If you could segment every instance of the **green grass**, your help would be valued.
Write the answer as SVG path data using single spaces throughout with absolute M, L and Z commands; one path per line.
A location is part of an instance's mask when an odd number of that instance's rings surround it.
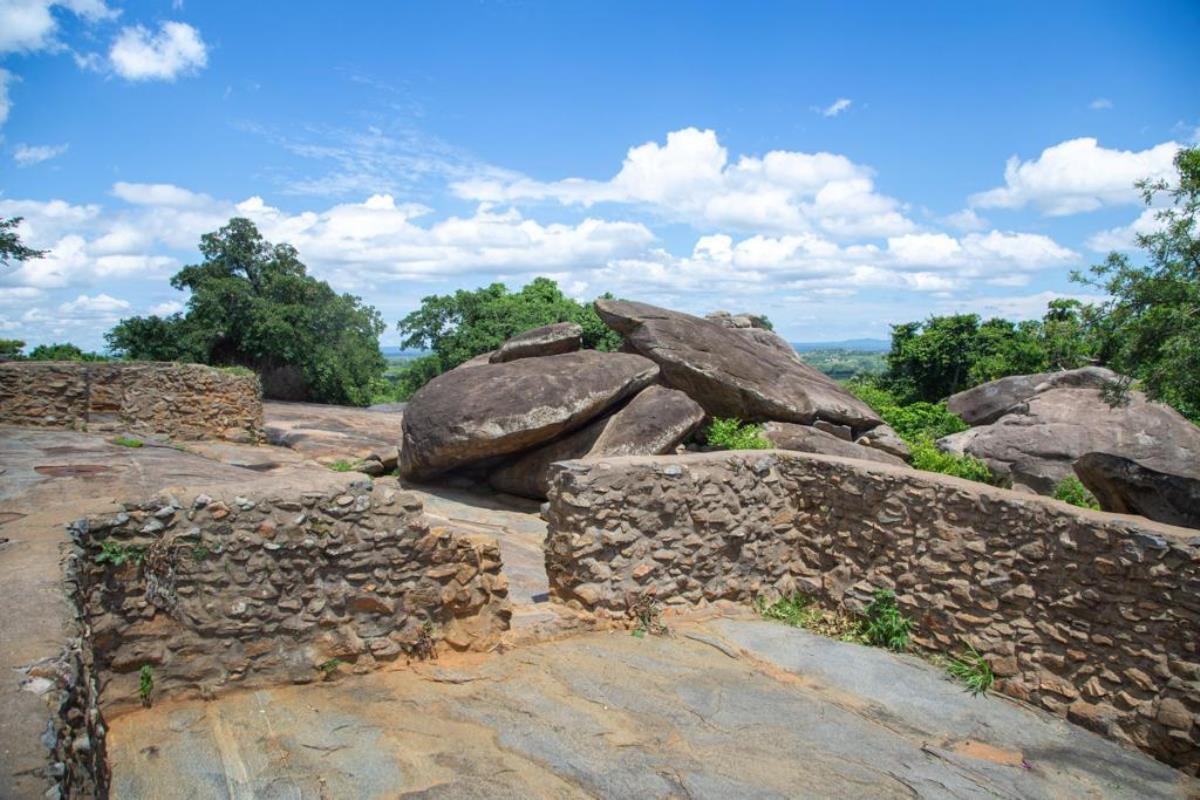
M 355 470 L 355 464 L 344 459 L 340 459 L 328 465 L 329 469 L 336 472 L 349 472 Z
M 1058 483 L 1054 491 L 1053 497 L 1057 499 L 1078 507 L 1095 510 L 1101 510 L 1101 506 L 1096 498 L 1076 476 L 1068 476 Z
M 316 669 L 321 672 L 323 676 L 327 679 L 333 676 L 337 671 L 340 666 L 346 663 L 342 659 L 334 657 L 316 666 Z
M 101 550 L 94 558 L 95 564 L 103 564 L 108 563 L 120 568 L 126 561 L 132 560 L 139 564 L 145 559 L 145 548 L 132 545 L 127 546 L 111 540 L 107 540 L 101 543 Z
M 863 633 L 868 643 L 877 646 L 899 652 L 908 648 L 909 636 L 913 623 L 911 619 L 901 614 L 896 604 L 895 592 L 885 589 L 876 589 L 872 602 L 866 608 Z
M 139 687 L 138 691 L 143 705 L 147 707 L 151 706 L 151 697 L 154 685 L 153 676 L 151 667 L 147 664 L 142 666 L 139 671 Z
M 731 418 L 714 418 L 705 431 L 705 439 L 710 446 L 731 450 L 760 449 L 770 449 L 773 445 L 762 435 L 764 426 L 744 423 L 737 419 Z
M 764 598 L 758 598 L 755 602 L 755 608 L 765 619 L 778 621 L 793 627 L 799 627 L 820 635 L 846 642 L 865 643 L 860 622 L 847 615 L 826 610 L 817 605 L 809 598 L 800 593 L 780 598 L 773 603 L 767 603 Z
M 141 440 L 134 438 L 122 436 L 118 436 L 112 439 L 112 443 L 121 446 L 131 448 L 142 448 L 144 443 Z
M 910 445 L 911 464 L 916 469 L 945 474 L 998 486 L 1002 481 L 989 469 L 985 462 L 971 456 L 962 456 L 941 451 L 931 438 L 923 438 Z
M 946 663 L 947 672 L 953 677 L 963 683 L 968 690 L 974 695 L 985 694 L 993 685 L 995 677 L 991 667 L 983 655 L 968 644 L 963 652 L 948 659 Z

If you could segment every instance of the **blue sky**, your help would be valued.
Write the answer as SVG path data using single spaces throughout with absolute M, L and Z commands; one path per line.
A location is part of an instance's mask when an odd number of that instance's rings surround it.
M 353 4 L 0 0 L 0 216 L 22 215 L 26 242 L 52 251 L 49 258 L 0 272 L 0 335 L 35 343 L 70 340 L 92 348 L 120 316 L 176 311 L 187 298 L 168 287 L 171 273 L 196 259 L 198 237 L 236 214 L 252 217 L 271 240 L 293 242 L 313 274 L 367 299 L 393 324 L 425 295 L 502 280 L 515 288 L 536 275 L 549 275 L 580 300 L 606 291 L 702 314 L 717 308 L 765 313 L 793 341 L 887 336 L 888 324 L 959 310 L 1016 317 L 1036 316 L 1052 296 L 1086 294 L 1066 278 L 1154 224 L 1130 184 L 1140 175 L 1170 176 L 1174 150 L 1196 142 L 1200 125 L 1200 6 L 1194 2 L 898 4 L 469 2 Z

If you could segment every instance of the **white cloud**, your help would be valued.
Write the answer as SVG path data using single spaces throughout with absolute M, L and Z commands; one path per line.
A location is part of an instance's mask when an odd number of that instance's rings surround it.
M 20 167 L 31 166 L 57 157 L 67 152 L 69 144 L 32 146 L 18 143 L 14 151 L 13 158 Z
M 17 52 L 34 52 L 63 47 L 56 39 L 58 24 L 53 11 L 57 7 L 67 10 L 90 22 L 114 18 L 121 12 L 110 8 L 101 0 L 0 0 L 0 53 Z
M 1052 217 L 1090 211 L 1106 206 L 1136 203 L 1140 199 L 1133 183 L 1144 178 L 1169 178 L 1175 174 L 1172 161 L 1180 146 L 1174 142 L 1166 142 L 1142 151 L 1123 151 L 1100 147 L 1096 139 L 1088 137 L 1069 140 L 1045 149 L 1037 159 L 1023 162 L 1015 155 L 1006 162 L 1004 186 L 973 195 L 970 200 L 972 206 L 982 208 L 1020 208 L 1033 204 Z
M 1105 298 L 1100 295 L 1081 293 L 1065 293 L 1054 291 L 1044 291 L 1027 295 L 995 297 L 979 297 L 962 300 L 950 300 L 939 304 L 944 312 L 964 313 L 968 312 L 977 313 L 986 318 L 999 317 L 1016 321 L 1038 319 L 1045 315 L 1049 302 L 1058 299 L 1074 299 L 1084 303 L 1101 303 Z
M 149 308 L 149 313 L 153 315 L 162 316 L 169 316 L 183 311 L 185 307 L 183 303 L 176 301 L 167 301 L 155 305 Z
M 980 216 L 972 209 L 967 208 L 948 215 L 940 220 L 945 224 L 956 229 L 963 231 L 976 231 L 984 229 L 989 226 L 987 220 Z
M 1103 253 L 1115 250 L 1120 251 L 1131 250 L 1137 248 L 1136 239 L 1137 235 L 1147 235 L 1159 231 L 1162 227 L 1162 222 L 1157 218 L 1158 210 L 1148 207 L 1134 221 L 1125 226 L 1121 226 L 1098 232 L 1087 239 L 1086 244 L 1088 248 L 1094 251 Z
M 114 41 L 109 54 L 111 64 L 118 75 L 132 81 L 157 80 L 171 81 L 180 75 L 193 73 L 207 66 L 207 48 L 196 29 L 185 23 L 169 21 L 161 24 L 156 34 L 139 25 L 123 28 Z
M 1113 104 L 1111 100 L 1102 97 L 1094 99 L 1089 105 L 1090 110 L 1109 110 L 1113 108 Z
M 875 191 L 871 170 L 837 154 L 774 150 L 762 156 L 741 156 L 733 162 L 713 131 L 687 128 L 668 133 L 665 144 L 650 142 L 630 148 L 619 172 L 607 182 L 574 177 L 546 183 L 510 172 L 454 182 L 451 189 L 461 197 L 482 202 L 558 201 L 563 204 L 589 206 L 600 203 L 645 204 L 672 219 L 700 226 L 783 233 L 801 233 L 819 229 L 837 236 L 890 236 L 916 229 L 897 201 Z
M 839 98 L 827 107 L 813 107 L 812 110 L 828 118 L 835 117 L 848 110 L 852 106 L 852 101 L 847 98 Z
M 4 124 L 10 112 L 12 104 L 9 94 L 9 86 L 10 82 L 17 79 L 13 74 L 0 67 L 0 125 Z
M 106 318 L 129 310 L 131 306 L 129 302 L 102 293 L 94 296 L 79 295 L 75 300 L 63 303 L 58 308 L 59 312 L 77 317 L 95 317 Z
M 112 194 L 120 199 L 135 205 L 177 207 L 198 207 L 211 204 L 213 199 L 206 195 L 195 193 L 170 184 L 154 184 L 118 182 L 112 187 Z

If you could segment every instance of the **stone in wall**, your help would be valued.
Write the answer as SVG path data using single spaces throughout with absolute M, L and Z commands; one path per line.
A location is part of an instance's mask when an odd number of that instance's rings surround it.
M 490 648 L 507 627 L 511 612 L 497 541 L 430 527 L 418 497 L 385 480 L 359 480 L 332 490 L 212 497 L 202 494 L 183 500 L 168 496 L 126 506 L 119 514 L 79 521 L 71 529 L 80 548 L 74 560 L 79 604 L 98 671 L 106 677 L 101 706 L 106 710 L 138 703 L 139 670 L 149 665 L 156 695 L 205 695 L 226 687 L 313 681 L 342 663 L 361 671 L 400 657 L 425 657 L 438 645 L 460 650 Z
M 202 365 L 146 362 L 0 362 L 0 423 L 94 431 L 114 430 L 186 440 L 217 438 L 250 443 L 263 441 L 262 394 L 257 376 L 247 371 L 218 369 Z
M 622 458 L 566 462 L 553 466 L 545 560 L 552 594 L 574 606 L 622 617 L 636 597 L 646 593 L 667 604 L 700 605 L 723 599 L 743 602 L 801 592 L 829 605 L 862 610 L 875 587 L 893 589 L 903 610 L 917 622 L 915 642 L 925 650 L 946 652 L 970 643 L 986 656 L 998 677 L 997 689 L 1043 707 L 1102 734 L 1130 743 L 1194 775 L 1200 766 L 1200 538 L 1191 530 L 1072 507 L 1060 502 L 930 473 L 834 457 L 775 451 Z

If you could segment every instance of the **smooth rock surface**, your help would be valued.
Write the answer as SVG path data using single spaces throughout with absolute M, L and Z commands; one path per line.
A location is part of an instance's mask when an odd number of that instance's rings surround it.
M 705 319 L 716 323 L 726 328 L 734 330 L 759 344 L 773 348 L 784 354 L 790 359 L 801 363 L 805 363 L 789 342 L 764 325 L 761 317 L 751 314 L 731 314 L 725 311 L 717 311 L 706 315 Z
M 851 426 L 857 434 L 881 424 L 879 417 L 867 406 L 822 373 L 774 347 L 763 346 L 742 333 L 712 321 L 642 303 L 600 299 L 594 303 L 599 316 L 609 327 L 623 335 L 629 348 L 655 361 L 661 367 L 664 384 L 683 391 L 702 404 L 709 415 L 753 421 L 777 420 L 811 425 L 817 418 Z
M 910 450 L 908 446 L 895 430 L 887 424 L 882 424 L 861 435 L 854 443 L 867 447 L 873 448 L 898 457 L 907 462 L 910 458 Z
M 1087 367 L 1073 370 L 1010 376 L 986 383 L 955 394 L 947 399 L 947 408 L 971 426 L 990 424 L 1016 405 L 1042 391 L 1063 387 L 1083 388 L 1091 386 L 1098 389 L 1119 379 L 1118 375 L 1110 370 L 1099 367 Z
M 452 370 L 431 380 L 412 397 L 403 415 L 400 471 L 404 477 L 424 479 L 450 469 L 491 457 L 512 454 L 541 444 L 578 427 L 655 381 L 660 371 L 653 362 L 638 355 L 600 352 L 590 350 Z
M 769 422 L 764 427 L 764 437 L 776 447 L 781 449 L 845 457 L 903 466 L 907 463 L 901 458 L 881 450 L 846 441 L 838 437 L 814 427 L 791 423 Z
M 1138 514 L 1159 522 L 1195 528 L 1200 528 L 1200 474 L 1184 475 L 1166 473 L 1152 469 L 1133 460 L 1112 454 L 1095 452 L 1083 454 L 1074 464 L 1074 471 L 1084 485 L 1095 495 L 1103 510 L 1120 513 Z
M 1126 405 L 1110 406 L 1099 388 L 1048 388 L 1013 407 L 996 422 L 941 439 L 937 444 L 943 450 L 963 453 L 981 459 L 998 475 L 1011 477 L 1013 486 L 1048 496 L 1062 479 L 1073 474 L 1072 466 L 1079 457 L 1090 452 L 1105 452 L 1131 459 L 1151 469 L 1174 474 L 1195 474 L 1200 463 L 1200 429 L 1167 405 L 1148 401 L 1141 392 L 1131 391 Z
M 660 386 L 651 386 L 641 392 L 621 410 L 561 439 L 548 444 L 491 473 L 489 483 L 498 490 L 526 497 L 545 499 L 549 488 L 550 464 L 556 461 L 590 457 L 626 455 L 652 455 L 670 452 L 700 424 L 704 417 L 703 408 L 682 392 Z
M 676 627 L 674 636 L 634 638 L 626 632 L 596 633 L 524 648 L 507 655 L 431 663 L 311 686 L 287 686 L 218 698 L 211 702 L 166 703 L 112 720 L 109 746 L 113 759 L 113 797 L 139 799 L 284 797 L 569 798 L 1069 798 L 1102 797 L 1187 798 L 1198 785 L 1180 773 L 1061 720 L 995 696 L 974 698 L 935 667 L 912 657 L 824 639 L 782 625 L 742 618 Z
M 582 342 L 582 327 L 576 323 L 561 322 L 532 329 L 517 335 L 504 342 L 489 358 L 490 363 L 501 363 L 525 358 L 555 355 L 579 350 Z

